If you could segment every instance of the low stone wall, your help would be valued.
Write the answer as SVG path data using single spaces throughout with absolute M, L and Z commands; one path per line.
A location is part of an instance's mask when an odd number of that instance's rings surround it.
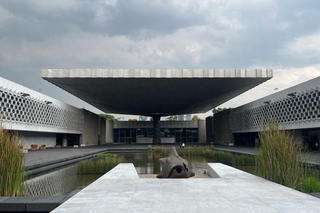
M 74 191 L 74 192 L 68 195 L 62 196 L 44 196 L 22 197 L 0 197 L 0 212 L 9 212 L 22 213 L 27 212 L 31 213 L 36 212 L 40 212 L 45 213 L 50 212 L 66 201 L 78 192 L 79 191 Z

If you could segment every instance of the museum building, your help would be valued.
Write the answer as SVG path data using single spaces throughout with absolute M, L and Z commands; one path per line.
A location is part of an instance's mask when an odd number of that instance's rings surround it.
M 49 147 L 62 146 L 85 146 L 112 143 L 145 144 L 153 143 L 154 133 L 154 125 L 152 121 L 109 121 L 85 109 L 80 109 L 0 77 L 0 108 L 1 122 L 3 127 L 13 132 L 18 132 L 26 148 L 30 148 L 32 144 Z M 293 132 L 295 139 L 301 142 L 303 146 L 315 149 L 320 137 L 320 77 L 308 81 L 259 99 L 247 104 L 220 112 L 204 120 L 192 121 L 160 121 L 160 143 L 186 143 L 203 142 L 228 145 L 254 146 L 258 137 L 258 132 L 262 130 L 262 125 L 271 120 L 276 120 L 282 128 Z M 236 77 L 236 72 L 224 71 L 224 76 L 220 70 L 220 76 L 216 78 Z M 263 75 L 252 75 L 251 70 L 249 75 L 245 72 L 244 76 L 255 77 Z M 179 78 L 179 76 L 173 76 L 173 71 L 170 77 Z M 211 73 L 218 74 L 215 70 Z M 191 113 L 184 111 L 180 113 Z M 190 106 L 185 109 L 192 109 Z M 208 106 L 208 101 L 204 105 Z M 213 75 L 209 72 L 208 76 Z
M 258 138 L 258 132 L 262 130 L 262 125 L 272 120 L 276 121 L 281 128 L 292 132 L 295 140 L 300 143 L 305 147 L 312 149 L 316 149 L 316 143 L 319 143 L 320 133 L 320 76 L 305 82 L 272 94 L 236 108 L 229 109 L 216 114 L 212 117 L 206 118 L 207 132 L 207 140 L 226 145 L 230 144 L 248 146 L 255 146 L 256 139 Z
M 152 121 L 110 121 L 103 118 L 96 114 L 85 109 L 80 109 L 72 106 L 28 88 L 0 77 L 0 105 L 1 125 L 9 131 L 18 133 L 22 143 L 26 149 L 30 149 L 32 145 L 37 145 L 37 148 L 43 147 L 50 148 L 62 146 L 86 146 L 110 143 L 152 143 L 153 131 Z M 190 142 L 205 142 L 205 122 L 202 120 L 197 121 L 161 121 L 161 143 Z

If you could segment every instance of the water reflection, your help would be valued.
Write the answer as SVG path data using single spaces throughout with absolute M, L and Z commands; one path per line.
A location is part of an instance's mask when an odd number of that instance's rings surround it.
M 125 158 L 125 162 L 129 163 L 133 163 L 135 167 L 138 174 L 158 174 L 160 171 L 159 155 L 154 155 L 151 153 L 121 153 L 117 155 L 119 155 L 124 157 Z M 182 157 L 187 160 L 190 168 L 197 174 L 203 174 L 205 169 L 206 169 L 206 165 L 208 162 L 212 162 L 212 160 L 206 158 L 201 156 L 191 156 L 187 157 Z
M 25 181 L 25 187 L 24 196 L 53 196 L 66 195 L 76 190 L 82 189 L 100 177 L 101 177 L 101 174 L 95 175 L 77 175 L 77 165 L 76 164 L 61 168 L 54 171 L 51 171 L 46 174 L 29 179 Z
M 82 189 L 93 182 L 101 176 L 101 174 L 97 175 L 77 175 L 77 165 L 72 165 L 67 167 L 58 169 L 55 171 L 51 171 L 46 174 L 30 179 L 25 182 L 26 188 L 25 194 L 29 196 L 45 196 L 62 195 L 66 195 L 76 190 Z M 160 170 L 159 156 L 151 154 L 145 153 L 118 153 L 118 155 L 124 157 L 126 163 L 133 163 L 136 169 L 138 174 L 158 174 Z M 203 174 L 207 164 L 213 162 L 212 160 L 204 157 L 198 156 L 192 156 L 188 157 L 182 157 L 187 160 L 190 168 L 197 174 Z M 252 174 L 254 170 L 254 167 L 243 167 L 236 167 Z

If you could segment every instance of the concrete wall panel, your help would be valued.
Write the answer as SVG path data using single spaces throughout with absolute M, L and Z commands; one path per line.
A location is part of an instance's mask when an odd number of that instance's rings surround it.
M 106 119 L 102 117 L 98 118 L 100 119 L 100 144 L 105 144 L 106 142 L 106 135 L 107 137 L 106 132 Z
M 206 142 L 206 124 L 205 120 L 198 120 L 198 134 L 199 132 L 198 142 Z
M 83 109 L 84 121 L 84 127 L 82 136 L 80 140 L 80 144 L 83 146 L 94 145 L 98 145 L 99 126 L 99 117 L 98 115 L 87 110 Z
M 214 131 L 213 126 L 214 128 L 213 122 L 214 124 L 214 119 L 211 115 L 210 117 L 207 117 L 205 121 L 206 123 L 206 141 L 207 143 L 211 143 L 214 142 L 214 138 L 213 137 L 214 135 Z
M 226 109 L 228 110 L 225 110 L 215 114 L 214 117 L 214 128 L 215 142 L 224 145 L 234 144 L 234 139 L 231 131 L 230 130 L 230 124 L 229 119 L 230 113 L 230 109 Z
M 113 133 L 114 135 L 113 130 L 113 121 L 107 120 L 106 121 L 106 141 L 104 142 L 108 143 L 112 143 L 114 142 L 113 137 Z
M 31 144 L 36 144 L 40 147 L 41 145 L 45 145 L 48 147 L 54 147 L 56 144 L 56 134 L 54 133 L 50 133 L 34 132 L 20 131 L 19 133 L 18 131 L 19 138 L 21 141 L 24 147 L 29 149 L 31 148 Z

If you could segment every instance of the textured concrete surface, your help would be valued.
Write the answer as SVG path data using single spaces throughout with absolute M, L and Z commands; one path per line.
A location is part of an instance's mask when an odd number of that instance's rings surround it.
M 83 128 L 83 132 L 81 136 L 80 137 L 80 144 L 90 145 L 98 145 L 98 136 L 100 131 L 99 126 L 99 115 L 96 114 L 89 111 L 85 109 L 83 109 L 84 121 Z
M 254 87 L 272 78 L 273 75 L 272 70 L 253 69 L 249 70 L 239 69 L 223 69 L 219 70 L 211 69 L 46 69 L 42 71 L 42 77 L 46 80 L 85 101 L 103 111 L 111 113 L 143 115 L 149 116 L 158 115 L 166 116 L 171 115 L 188 114 L 206 112 L 217 106 Z
M 4 200 L 1 202 L 0 203 L 0 212 L 22 212 L 27 211 L 27 203 L 34 201 L 37 198 L 35 197 L 9 197 L 9 198 Z
M 263 117 L 264 122 L 276 119 L 280 127 L 287 130 L 296 130 L 318 128 L 320 127 L 320 118 L 318 104 L 319 106 L 320 93 L 319 89 L 320 81 L 320 77 L 315 78 L 310 80 L 283 90 L 274 93 L 238 107 L 231 109 L 230 118 L 231 129 L 232 133 L 237 133 L 256 132 L 261 131 L 261 122 Z
M 45 196 L 37 197 L 39 196 L 27 197 L 0 197 L 0 212 L 13 212 L 17 213 L 21 212 L 28 212 L 32 213 L 37 212 L 49 212 L 53 210 L 67 200 L 71 198 L 74 194 L 69 194 L 71 195 L 63 196 Z
M 302 193 L 247 173 L 219 163 L 210 163 L 209 165 L 221 178 L 185 179 L 139 179 L 133 164 L 120 164 L 112 170 L 84 189 L 67 201 L 55 209 L 52 213 L 83 212 L 114 212 L 112 213 L 129 212 L 157 212 L 161 213 L 174 212 L 190 212 L 205 213 L 210 212 L 229 213 L 233 212 L 240 213 L 254 213 L 258 212 L 271 213 L 303 213 L 320 213 L 319 199 L 310 195 Z

